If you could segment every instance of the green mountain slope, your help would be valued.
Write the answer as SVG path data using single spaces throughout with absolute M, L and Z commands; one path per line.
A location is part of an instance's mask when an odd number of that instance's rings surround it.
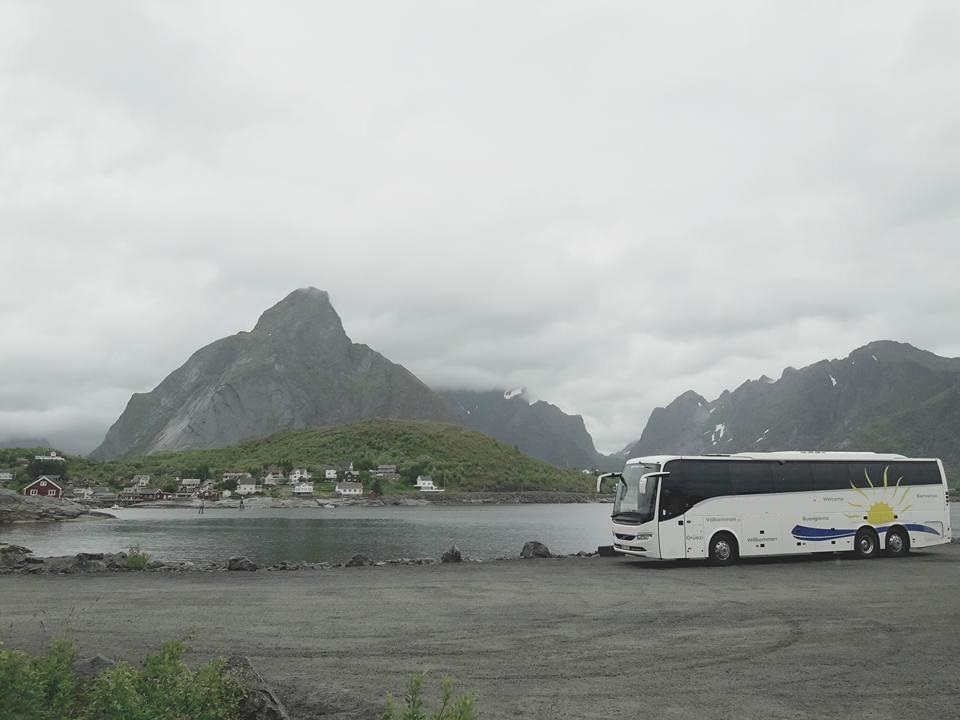
M 416 465 L 422 473 L 432 474 L 437 481 L 445 480 L 448 489 L 467 491 L 557 490 L 583 492 L 590 491 L 594 478 L 576 472 L 560 469 L 525 455 L 513 448 L 478 432 L 445 423 L 384 419 L 374 419 L 341 426 L 290 431 L 224 448 L 155 453 L 142 457 L 100 462 L 84 458 L 70 458 L 69 470 L 72 477 L 100 481 L 131 477 L 135 474 L 149 474 L 155 479 L 194 476 L 198 468 L 208 469 L 210 478 L 227 471 L 251 471 L 267 465 L 288 462 L 300 467 L 321 467 L 326 464 L 345 465 L 349 463 L 395 463 L 402 470 Z

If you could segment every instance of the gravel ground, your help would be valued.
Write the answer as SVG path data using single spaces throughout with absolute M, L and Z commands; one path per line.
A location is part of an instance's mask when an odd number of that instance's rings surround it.
M 484 718 L 739 718 L 902 718 L 960 716 L 958 641 L 960 637 L 960 547 L 953 544 L 903 558 L 866 561 L 834 557 L 754 561 L 723 569 L 697 564 L 658 564 L 607 558 L 516 561 L 415 567 L 395 566 L 284 573 L 213 573 L 0 577 L 0 637 L 7 646 L 35 650 L 53 636 L 69 634 L 85 653 L 136 659 L 165 640 L 190 635 L 191 660 L 244 653 L 289 702 L 295 718 L 375 718 L 387 691 L 399 693 L 408 674 L 419 669 L 449 674 L 477 692 Z

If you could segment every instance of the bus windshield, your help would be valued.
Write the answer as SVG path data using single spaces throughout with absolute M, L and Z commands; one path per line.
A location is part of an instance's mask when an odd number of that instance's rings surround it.
M 658 477 L 643 477 L 651 473 L 659 472 L 659 466 L 655 464 L 633 464 L 626 467 L 623 472 L 623 476 L 618 488 L 613 510 L 613 518 L 623 521 L 645 522 L 653 519 L 658 485 Z

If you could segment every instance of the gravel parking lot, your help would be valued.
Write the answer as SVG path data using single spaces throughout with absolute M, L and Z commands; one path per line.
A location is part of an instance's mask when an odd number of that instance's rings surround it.
M 67 634 L 77 641 L 84 653 L 136 659 L 169 638 L 189 636 L 192 660 L 237 653 L 247 655 L 290 704 L 295 717 L 375 718 L 386 692 L 400 693 L 409 674 L 419 669 L 453 676 L 462 687 L 475 689 L 484 718 L 872 718 L 957 717 L 960 622 L 960 546 L 953 544 L 898 559 L 862 561 L 835 557 L 753 561 L 724 569 L 698 564 L 660 564 L 608 558 L 516 561 L 415 567 L 396 566 L 282 573 L 150 574 L 0 577 L 0 637 L 7 646 L 35 650 L 52 637 Z

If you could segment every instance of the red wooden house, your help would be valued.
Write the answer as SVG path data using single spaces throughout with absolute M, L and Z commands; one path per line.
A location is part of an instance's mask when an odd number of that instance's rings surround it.
M 63 488 L 58 484 L 49 476 L 41 476 L 36 480 L 23 488 L 22 494 L 29 496 L 40 496 L 58 499 L 63 498 Z

